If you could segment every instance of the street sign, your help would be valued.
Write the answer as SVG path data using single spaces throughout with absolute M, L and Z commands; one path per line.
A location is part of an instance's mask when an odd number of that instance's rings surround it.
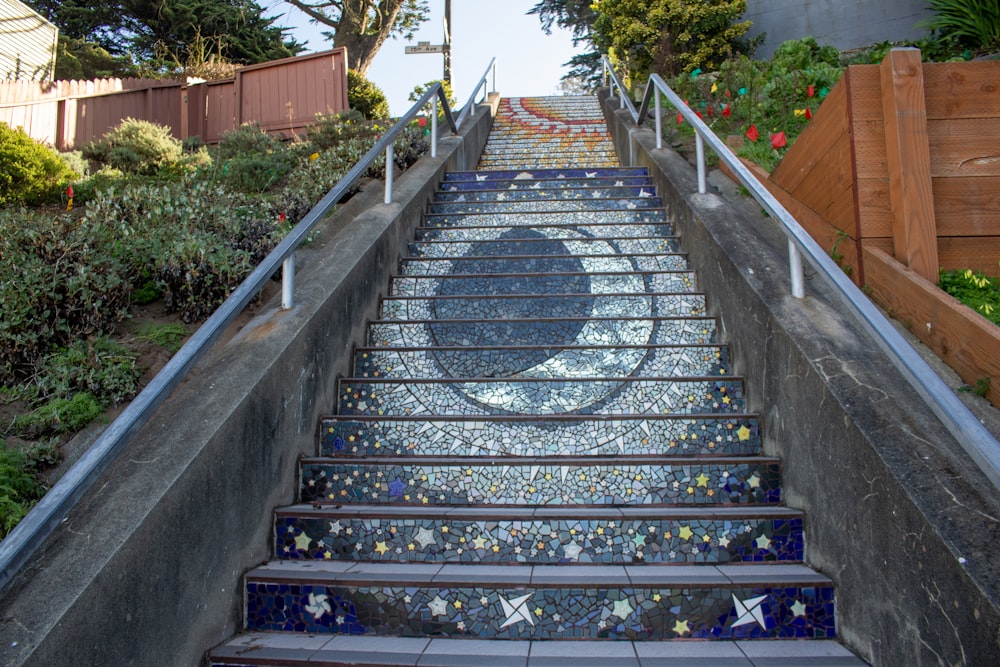
M 405 46 L 405 54 L 426 54 L 445 53 L 445 45 L 432 45 L 428 42 L 418 42 L 417 46 Z

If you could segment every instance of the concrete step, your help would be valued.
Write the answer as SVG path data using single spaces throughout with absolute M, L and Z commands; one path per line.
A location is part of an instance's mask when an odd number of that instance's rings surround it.
M 528 417 L 513 415 L 425 417 L 393 416 L 330 416 L 321 421 L 320 456 L 439 456 L 443 455 L 505 457 L 652 455 L 657 456 L 753 456 L 762 452 L 757 419 L 753 414 L 688 414 L 630 415 L 611 416 L 568 414 Z
M 275 557 L 287 560 L 309 559 L 390 562 L 434 562 L 494 564 L 623 563 L 663 564 L 801 562 L 803 555 L 803 514 L 783 507 L 634 507 L 577 509 L 572 507 L 476 508 L 466 507 L 353 504 L 339 507 L 318 507 L 302 504 L 277 510 L 275 518 Z M 440 532 L 443 526 L 449 526 L 449 533 Z
M 511 640 L 501 642 L 462 638 L 415 638 L 318 634 L 248 633 L 235 638 L 212 652 L 210 667 L 227 667 L 280 664 L 290 667 L 314 667 L 334 665 L 366 665 L 440 667 L 466 667 L 470 665 L 488 665 L 492 667 L 673 667 L 862 667 L 866 664 L 834 640 L 714 641 L 710 642 L 643 641 L 587 642 Z
M 249 572 L 246 578 L 247 630 L 404 636 L 516 639 L 591 639 L 644 641 L 683 638 L 719 640 L 797 638 L 825 639 L 835 636 L 833 582 L 806 567 L 794 564 L 665 566 L 649 565 L 528 565 L 506 566 L 468 564 L 382 563 L 339 561 L 285 561 L 266 564 Z
M 487 457 L 406 456 L 359 459 L 344 457 L 302 459 L 301 464 L 300 502 L 321 504 L 378 503 L 505 506 L 510 505 L 711 505 L 779 504 L 781 499 L 779 461 L 764 456 L 728 457 L 601 456 L 548 458 L 540 457 Z

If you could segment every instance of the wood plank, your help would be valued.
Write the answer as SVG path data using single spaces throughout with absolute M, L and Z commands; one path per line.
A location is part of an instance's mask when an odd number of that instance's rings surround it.
M 933 179 L 937 232 L 939 236 L 1000 236 L 1000 175 L 990 177 L 944 178 Z
M 931 168 L 933 177 L 972 176 L 1000 176 L 1000 116 L 993 118 L 942 120 L 928 121 L 930 140 Z
M 938 262 L 928 130 L 924 98 L 923 73 L 920 51 L 914 48 L 893 48 L 880 65 L 886 149 L 889 178 L 889 197 L 893 219 L 894 257 L 930 281 L 936 281 L 938 273 Z
M 987 397 L 994 406 L 1000 406 L 1000 328 L 938 288 L 935 283 L 928 281 L 877 249 L 866 247 L 864 251 L 864 261 L 866 269 L 866 286 L 871 289 L 872 298 L 890 313 L 955 370 L 965 383 L 974 386 L 981 378 L 990 377 L 991 383 Z
M 889 195 L 889 183 L 888 176 L 883 177 L 859 180 L 857 185 L 858 199 L 860 236 L 865 239 L 875 237 L 892 239 L 892 214 Z
M 851 128 L 854 140 L 854 157 L 856 174 L 858 179 L 871 178 L 885 178 L 888 173 L 888 167 L 885 140 L 885 125 L 883 121 L 855 120 Z
M 956 63 L 924 63 L 925 95 L 928 119 L 946 119 L 1000 117 L 1000 61 L 979 61 Z
M 819 168 L 826 172 L 826 157 L 834 147 L 848 137 L 847 86 L 843 81 L 837 84 L 806 127 L 783 157 L 771 175 L 771 179 L 790 192 L 795 192 L 802 181 Z
M 942 267 L 948 270 L 960 270 L 971 269 L 995 276 L 1000 275 L 1000 267 L 998 263 L 1000 259 L 1000 236 L 987 236 L 983 237 L 939 237 L 938 242 L 939 259 Z
M 875 121 L 881 122 L 883 118 L 882 103 L 881 97 L 882 93 L 879 69 L 879 65 L 851 65 L 846 71 L 844 76 L 848 82 L 848 106 L 851 119 L 856 122 Z
M 798 200 L 829 220 L 828 211 L 845 200 L 845 194 L 849 195 L 850 209 L 847 216 L 837 216 L 850 221 L 843 229 L 853 236 L 857 227 L 854 212 L 853 193 L 854 179 L 850 141 L 848 135 L 842 135 L 842 140 L 833 145 L 827 153 L 818 156 L 813 169 L 798 184 L 796 188 L 789 188 L 772 176 L 772 180 L 789 192 Z

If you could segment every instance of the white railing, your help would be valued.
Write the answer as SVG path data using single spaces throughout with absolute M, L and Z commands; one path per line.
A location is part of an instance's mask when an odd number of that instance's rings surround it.
M 433 85 L 304 217 L 261 263 L 232 293 L 121 413 L 0 544 L 0 590 L 9 582 L 125 447 L 167 397 L 183 380 L 192 367 L 201 359 L 277 270 L 282 270 L 282 309 L 292 308 L 294 300 L 295 251 L 384 151 L 386 158 L 385 203 L 392 204 L 392 177 L 393 143 L 397 137 L 432 99 L 430 153 L 434 158 L 438 153 L 437 102 L 442 103 L 446 122 L 455 134 L 474 106 L 474 97 L 484 87 L 489 71 L 495 71 L 494 58 L 456 123 L 441 83 Z
M 860 323 L 931 411 L 935 414 L 996 488 L 1000 491 L 1000 444 L 997 440 L 840 268 L 732 151 L 658 75 L 651 75 L 638 111 L 607 58 L 602 56 L 605 80 L 613 95 L 618 94 L 620 109 L 627 109 L 636 125 L 643 125 L 653 104 L 657 150 L 663 150 L 661 96 L 694 128 L 696 136 L 696 161 L 699 194 L 707 193 L 704 143 L 708 144 L 759 204 L 780 226 L 788 240 L 792 296 L 805 299 L 803 272 L 803 255 L 819 277 L 831 287 L 838 300 Z

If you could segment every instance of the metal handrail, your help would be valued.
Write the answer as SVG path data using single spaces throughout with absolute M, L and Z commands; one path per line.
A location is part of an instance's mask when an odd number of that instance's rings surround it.
M 830 286 L 839 302 L 856 318 L 914 390 L 954 437 L 995 487 L 1000 491 L 1000 443 L 864 294 L 783 206 L 760 182 L 736 155 L 658 75 L 652 75 L 647 83 L 640 109 L 636 110 L 606 56 L 602 56 L 606 83 L 609 76 L 612 94 L 617 87 L 621 108 L 627 108 L 637 126 L 646 121 L 651 101 L 655 108 L 657 149 L 662 150 L 662 116 L 660 112 L 660 95 L 665 96 L 669 102 L 695 130 L 698 145 L 705 141 L 756 200 L 780 225 L 788 240 L 792 278 L 793 294 L 801 299 L 805 296 L 801 274 L 802 253 L 819 277 Z M 699 193 L 705 193 L 703 148 L 697 151 Z M 802 293 L 794 294 L 797 282 Z
M 436 83 L 375 144 L 305 216 L 190 338 L 153 379 L 130 403 L 10 533 L 0 543 L 0 589 L 4 588 L 68 514 L 174 389 L 181 383 L 191 369 L 204 355 L 281 266 L 283 273 L 282 308 L 291 308 L 294 289 L 294 253 L 311 232 L 332 210 L 354 184 L 369 168 L 382 152 L 386 152 L 386 205 L 392 202 L 392 149 L 394 140 L 430 100 L 442 102 L 446 122 L 454 133 L 459 132 L 441 83 Z M 432 122 L 431 155 L 437 156 L 437 114 L 435 109 Z
M 492 73 L 491 93 L 496 91 L 496 69 L 495 64 L 496 58 L 494 57 L 490 62 L 481 78 L 470 95 L 467 103 L 462 109 L 456 122 L 457 126 L 461 127 L 465 119 L 475 107 L 475 99 L 478 94 L 486 85 L 488 76 Z M 483 99 L 485 100 L 488 93 L 484 90 Z

